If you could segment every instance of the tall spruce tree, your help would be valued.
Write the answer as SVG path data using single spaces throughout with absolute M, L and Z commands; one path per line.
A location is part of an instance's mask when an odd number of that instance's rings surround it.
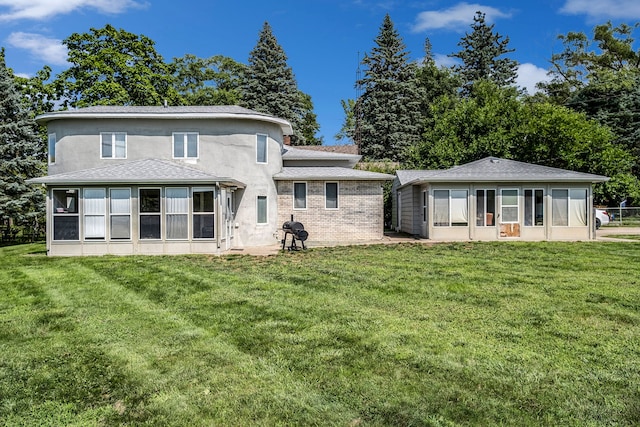
M 494 82 L 499 88 L 514 84 L 517 77 L 518 62 L 508 58 L 499 58 L 504 55 L 515 51 L 512 49 L 508 49 L 509 37 L 505 37 L 493 32 L 495 24 L 487 25 L 484 13 L 477 11 L 474 17 L 474 22 L 471 26 L 473 32 L 465 34 L 458 44 L 463 50 L 448 56 L 460 59 L 463 63 L 454 67 L 454 71 L 459 75 L 463 83 L 463 93 L 468 96 L 474 83 L 481 80 L 488 80 Z
M 26 184 L 25 180 L 43 175 L 45 153 L 43 141 L 38 137 L 37 126 L 27 110 L 20 91 L 15 82 L 15 76 L 6 66 L 3 48 L 0 52 L 0 223 L 7 235 L 10 231 L 10 225 L 21 227 L 28 227 L 34 230 L 44 225 L 44 194 L 40 188 Z
M 378 37 L 374 40 L 375 44 L 370 53 L 365 55 L 362 61 L 364 68 L 364 77 L 355 83 L 360 87 L 362 95 L 356 102 L 358 134 L 361 154 L 368 160 L 388 160 L 401 162 L 406 159 L 408 148 L 420 140 L 421 129 L 420 98 L 416 75 L 416 66 L 407 59 L 409 55 L 388 14 L 384 18 Z
M 248 108 L 288 120 L 293 125 L 294 133 L 291 138 L 293 145 L 317 145 L 322 142 L 314 136 L 319 127 L 312 111 L 313 107 L 311 97 L 298 90 L 296 79 L 292 70 L 287 63 L 287 56 L 275 37 L 269 24 L 265 22 L 259 35 L 259 39 L 255 47 L 250 53 L 242 90 L 242 104 Z

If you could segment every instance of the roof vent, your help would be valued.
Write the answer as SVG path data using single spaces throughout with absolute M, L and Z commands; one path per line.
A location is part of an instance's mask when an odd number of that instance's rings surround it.
M 490 159 L 490 162 L 493 163 L 499 163 L 500 161 L 500 159 L 494 158 Z

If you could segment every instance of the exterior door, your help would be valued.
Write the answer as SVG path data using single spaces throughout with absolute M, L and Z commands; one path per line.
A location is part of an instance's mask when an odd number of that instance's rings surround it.
M 225 242 L 226 250 L 230 250 L 232 246 L 232 242 L 234 235 L 234 226 L 235 216 L 233 204 L 233 192 L 227 190 L 225 193 L 224 222 L 226 238 Z
M 519 202 L 520 200 L 518 188 L 500 188 L 500 208 L 499 206 L 498 218 L 499 238 L 516 238 L 520 237 L 520 211 Z

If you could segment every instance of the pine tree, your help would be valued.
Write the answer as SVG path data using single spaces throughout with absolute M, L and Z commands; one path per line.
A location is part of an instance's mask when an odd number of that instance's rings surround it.
M 474 17 L 474 22 L 471 26 L 473 30 L 470 34 L 466 33 L 458 44 L 463 50 L 448 56 L 459 58 L 464 63 L 454 67 L 454 71 L 459 75 L 463 83 L 463 93 L 468 96 L 474 83 L 480 80 L 489 80 L 502 87 L 514 84 L 517 77 L 517 71 L 518 65 L 517 61 L 507 58 L 500 58 L 501 56 L 515 51 L 512 49 L 508 49 L 509 39 L 493 32 L 494 25 L 487 25 L 485 21 L 485 14 L 478 11 Z
M 250 53 L 243 86 L 242 103 L 248 108 L 288 120 L 293 125 L 292 145 L 317 145 L 322 142 L 314 137 L 315 133 L 319 127 L 312 111 L 313 105 L 309 96 L 299 91 L 292 69 L 287 64 L 287 57 L 283 49 L 278 43 L 269 24 L 265 22 L 256 45 Z
M 408 59 L 408 53 L 402 40 L 395 28 L 390 17 L 386 14 L 371 53 L 365 55 L 362 61 L 365 69 L 363 78 L 356 83 L 361 89 L 362 95 L 357 101 L 357 121 L 360 150 L 366 160 L 388 160 L 401 162 L 405 160 L 408 148 L 419 140 L 421 131 L 420 102 L 419 90 L 416 79 L 416 68 Z
M 0 52 L 0 223 L 4 229 L 5 237 L 9 232 L 9 226 L 30 227 L 35 231 L 43 225 L 44 209 L 44 195 L 41 188 L 26 184 L 26 180 L 43 174 L 45 153 L 43 141 L 37 135 L 37 125 L 26 109 L 12 72 L 6 66 L 3 48 Z

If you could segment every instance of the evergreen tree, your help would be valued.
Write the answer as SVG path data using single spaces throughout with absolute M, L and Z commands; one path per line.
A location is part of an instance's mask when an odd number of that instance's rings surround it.
M 357 82 L 362 91 L 362 96 L 357 100 L 358 128 L 360 151 L 367 160 L 388 160 L 401 162 L 405 160 L 408 148 L 419 141 L 421 131 L 420 96 L 416 78 L 416 66 L 408 61 L 408 53 L 402 40 L 395 28 L 390 17 L 386 14 L 371 53 L 364 56 L 362 63 L 364 67 L 364 77 Z
M 480 80 L 489 80 L 502 87 L 514 84 L 517 76 L 518 61 L 507 58 L 500 58 L 501 56 L 514 51 L 513 49 L 508 49 L 509 38 L 493 32 L 494 25 L 487 25 L 485 21 L 485 14 L 478 11 L 474 17 L 474 22 L 471 26 L 473 30 L 470 34 L 466 33 L 458 44 L 462 50 L 449 56 L 461 59 L 462 65 L 454 66 L 454 71 L 458 73 L 463 83 L 463 93 L 468 96 L 474 83 Z
M 278 43 L 269 24 L 265 22 L 256 45 L 250 54 L 243 84 L 242 103 L 248 108 L 288 120 L 293 125 L 294 133 L 291 138 L 293 145 L 317 145 L 322 142 L 314 137 L 319 127 L 312 111 L 313 106 L 310 97 L 298 90 L 297 84 L 292 70 L 287 64 L 287 57 L 283 49 Z
M 28 179 L 43 175 L 45 152 L 42 141 L 37 134 L 37 125 L 25 107 L 25 103 L 17 86 L 12 72 L 6 66 L 3 48 L 0 52 L 0 223 L 7 234 L 10 225 L 31 227 L 35 231 L 44 224 L 44 194 L 40 188 L 24 183 Z

